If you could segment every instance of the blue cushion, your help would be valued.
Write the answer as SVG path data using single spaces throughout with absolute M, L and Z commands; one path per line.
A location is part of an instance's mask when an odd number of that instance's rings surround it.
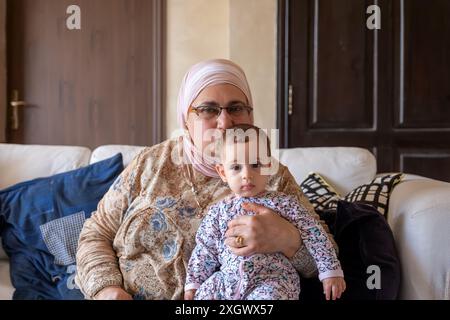
M 123 169 L 121 153 L 102 161 L 79 169 L 44 178 L 40 178 L 18 184 L 0 191 L 0 230 L 4 248 L 10 258 L 11 276 L 12 285 L 16 288 L 12 299 L 83 299 L 82 294 L 75 284 L 74 279 L 76 270 L 75 257 L 79 234 L 85 221 L 96 209 L 99 202 Z

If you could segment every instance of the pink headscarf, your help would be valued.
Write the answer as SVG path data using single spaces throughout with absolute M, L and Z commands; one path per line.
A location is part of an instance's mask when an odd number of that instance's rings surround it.
M 184 76 L 179 92 L 177 106 L 178 120 L 179 124 L 182 129 L 187 129 L 186 122 L 188 109 L 203 89 L 209 86 L 220 84 L 230 84 L 235 86 L 243 92 L 247 99 L 249 106 L 253 106 L 250 89 L 244 72 L 239 66 L 229 60 L 221 59 L 213 59 L 200 62 L 192 66 Z M 219 177 L 215 169 L 215 163 L 214 159 L 201 152 L 193 143 L 191 137 L 185 135 L 183 138 L 183 146 L 185 155 L 196 170 L 209 177 Z

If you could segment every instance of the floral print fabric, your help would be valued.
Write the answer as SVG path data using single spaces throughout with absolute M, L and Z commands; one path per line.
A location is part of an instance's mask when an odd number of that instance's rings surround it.
M 329 277 L 344 276 L 332 244 L 320 224 L 299 204 L 294 196 L 288 196 L 279 192 L 266 192 L 256 197 L 243 197 L 232 195 L 212 206 L 200 226 L 196 238 L 196 245 L 189 262 L 185 290 L 196 289 L 195 299 L 270 299 L 298 299 L 300 292 L 300 280 L 296 270 L 290 260 L 281 253 L 269 254 L 257 254 L 245 257 L 234 255 L 225 242 L 225 234 L 227 230 L 228 222 L 240 215 L 254 215 L 252 211 L 246 212 L 242 207 L 243 202 L 250 202 L 262 205 L 273 210 L 292 223 L 299 229 L 304 243 L 318 266 L 320 280 Z

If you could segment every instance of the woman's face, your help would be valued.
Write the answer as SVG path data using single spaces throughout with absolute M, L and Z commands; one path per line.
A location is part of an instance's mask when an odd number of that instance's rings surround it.
M 247 106 L 248 102 L 243 92 L 235 86 L 230 84 L 218 84 L 204 88 L 191 105 L 188 112 L 187 121 L 187 127 L 190 135 L 196 147 L 200 150 L 212 152 L 212 150 L 205 150 L 213 147 L 211 142 L 213 141 L 214 130 L 210 129 L 218 129 L 220 130 L 216 137 L 220 137 L 223 131 L 237 124 L 243 123 L 248 124 L 253 124 L 253 112 L 247 113 L 246 111 L 242 116 L 236 117 L 230 116 L 226 110 L 222 110 L 219 116 L 207 120 L 203 119 L 192 110 L 193 107 L 208 105 L 218 105 L 222 107 L 226 107 L 234 105 L 243 105 Z

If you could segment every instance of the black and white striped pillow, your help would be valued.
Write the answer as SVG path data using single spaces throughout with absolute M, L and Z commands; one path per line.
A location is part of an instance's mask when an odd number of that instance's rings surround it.
M 377 177 L 369 183 L 359 186 L 344 197 L 338 194 L 335 190 L 323 177 L 316 173 L 311 173 L 300 185 L 304 194 L 306 195 L 314 207 L 316 211 L 323 211 L 332 209 L 336 209 L 338 200 L 344 200 L 350 202 L 366 204 L 370 205 L 377 209 L 382 215 L 387 216 L 389 197 L 394 187 L 400 182 L 403 177 L 403 173 L 393 173 Z
M 309 200 L 313 206 L 316 211 L 324 211 L 333 208 L 337 208 L 337 201 L 340 200 L 340 196 L 338 194 L 331 185 L 327 183 L 323 177 L 316 173 L 310 173 L 306 179 L 300 185 L 304 194 Z

